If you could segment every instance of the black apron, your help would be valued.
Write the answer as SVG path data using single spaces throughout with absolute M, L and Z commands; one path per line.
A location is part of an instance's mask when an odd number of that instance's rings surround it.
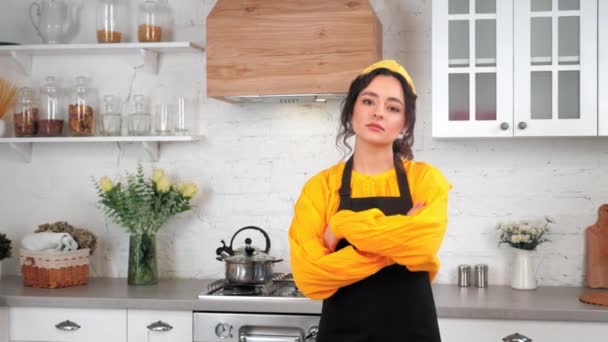
M 322 312 L 317 342 L 440 342 L 440 337 L 435 306 L 428 272 L 411 272 L 404 266 L 396 264 L 384 268 L 375 274 L 348 286 L 342 287 L 332 296 L 323 301 Z M 407 214 L 413 205 L 406 174 L 400 159 L 395 157 L 395 167 L 400 193 L 400 197 L 380 197 L 352 198 L 350 188 L 353 158 L 351 157 L 347 162 L 344 169 L 340 191 L 340 205 L 338 210 L 364 211 L 373 208 L 378 208 L 386 215 Z M 351 244 L 343 239 L 338 242 L 336 251 Z

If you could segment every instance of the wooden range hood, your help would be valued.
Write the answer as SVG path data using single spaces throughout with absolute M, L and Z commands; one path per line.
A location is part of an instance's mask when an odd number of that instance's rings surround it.
M 207 94 L 211 97 L 232 102 L 294 102 L 321 101 L 325 98 L 344 96 L 353 78 L 367 66 L 382 58 L 382 26 L 367 0 L 219 0 L 207 18 Z

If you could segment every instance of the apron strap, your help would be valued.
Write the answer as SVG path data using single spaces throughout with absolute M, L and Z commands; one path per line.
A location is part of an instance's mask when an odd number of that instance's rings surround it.
M 350 207 L 351 193 L 351 177 L 353 165 L 353 156 L 351 156 L 346 163 L 343 171 L 341 187 L 340 186 L 339 192 L 341 203 L 341 207 Z M 394 155 L 394 166 L 396 171 L 398 184 L 400 195 L 399 197 L 409 199 L 411 202 L 411 193 L 407 181 L 407 177 L 400 158 L 396 155 Z

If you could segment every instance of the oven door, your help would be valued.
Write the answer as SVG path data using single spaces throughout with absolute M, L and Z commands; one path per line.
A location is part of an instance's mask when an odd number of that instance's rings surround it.
M 193 315 L 193 342 L 213 342 L 217 341 L 228 342 L 314 342 L 318 328 L 319 315 L 299 315 L 287 314 L 283 315 L 271 314 L 216 313 L 196 312 Z

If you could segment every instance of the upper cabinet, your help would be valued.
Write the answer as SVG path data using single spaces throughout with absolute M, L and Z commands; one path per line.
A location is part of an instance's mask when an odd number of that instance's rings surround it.
M 509 1 L 485 0 L 433 0 L 433 47 L 433 137 L 471 137 L 511 136 L 513 132 L 512 122 L 513 110 L 513 3 Z
M 514 8 L 514 34 L 515 38 L 514 61 L 514 78 L 516 86 L 514 92 L 514 115 L 515 135 L 528 136 L 597 136 L 597 0 L 516 0 Z
M 433 137 L 498 137 L 521 136 L 578 136 L 597 135 L 597 0 L 440 0 L 433 3 Z
M 598 30 L 599 34 L 598 41 L 599 42 L 598 49 L 598 76 L 599 96 L 598 107 L 599 128 L 598 126 L 599 135 L 604 136 L 608 136 L 608 1 L 599 1 L 598 6 L 599 19 L 598 24 L 599 25 Z

